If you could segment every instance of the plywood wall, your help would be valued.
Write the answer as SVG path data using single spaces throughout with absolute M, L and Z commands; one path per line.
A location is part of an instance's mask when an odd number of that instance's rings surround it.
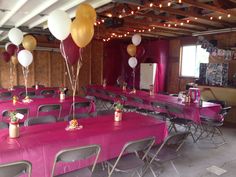
M 33 63 L 29 66 L 28 85 L 29 88 L 37 82 L 46 86 L 60 87 L 60 86 L 64 85 L 70 88 L 70 84 L 68 80 L 67 72 L 65 64 L 64 59 L 59 52 L 51 51 L 43 51 L 35 50 L 33 53 L 34 58 Z M 82 62 L 83 64 L 80 72 L 78 84 L 79 87 L 84 86 L 90 84 L 98 84 L 102 82 L 102 72 L 103 50 L 103 42 L 99 41 L 92 41 L 92 43 L 85 47 L 82 52 Z M 0 86 L 4 88 L 10 88 L 9 75 L 9 71 L 10 67 L 9 63 L 7 63 L 0 59 Z M 22 68 L 19 63 L 15 68 L 13 68 L 14 73 L 13 78 L 14 76 L 14 85 L 24 85 L 24 78 L 22 72 Z M 0 47 L 0 52 L 4 51 L 4 49 Z

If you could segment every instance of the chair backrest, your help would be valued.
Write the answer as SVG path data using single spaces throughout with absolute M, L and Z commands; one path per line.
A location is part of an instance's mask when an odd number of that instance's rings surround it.
M 53 116 L 49 115 L 47 116 L 32 117 L 27 119 L 26 119 L 24 123 L 24 126 L 29 126 L 33 125 L 42 124 L 54 123 L 56 122 L 56 118 Z
M 99 145 L 91 145 L 87 146 L 79 147 L 67 149 L 62 150 L 56 154 L 56 155 L 53 166 L 51 176 L 52 177 L 54 176 L 55 167 L 57 162 L 72 162 L 81 160 L 86 159 L 93 157 L 95 157 L 95 159 L 93 163 L 92 171 L 92 173 L 96 165 L 101 149 Z
M 116 167 L 119 162 L 119 160 L 123 157 L 121 156 L 127 153 L 133 153 L 137 154 L 137 152 L 141 151 L 145 151 L 147 152 L 143 155 L 142 160 L 144 160 L 145 159 L 147 154 L 155 142 L 155 138 L 153 137 L 150 137 L 146 138 L 138 140 L 127 142 L 123 147 L 111 170 L 109 174 L 109 177 L 110 177 Z
M 125 102 L 129 99 L 127 97 L 123 95 L 121 95 L 117 96 L 121 98 L 120 99 L 124 102 Z
M 28 118 L 29 113 L 29 109 L 27 108 L 19 108 L 15 109 L 15 112 L 20 113 L 24 115 L 24 120 Z M 9 110 L 4 110 L 2 113 L 2 119 L 8 119 L 9 117 L 9 112 L 10 114 Z
M 87 102 L 76 102 L 71 104 L 70 112 L 68 113 L 71 114 L 73 109 L 74 106 L 74 109 L 86 108 L 89 109 L 91 105 L 90 101 L 85 101 Z
M 114 110 L 100 110 L 98 111 L 97 111 L 93 113 L 92 112 L 93 117 L 99 116 L 108 115 L 114 114 Z
M 113 99 L 117 97 L 118 96 L 114 93 L 110 92 L 106 92 L 107 96 L 108 96 Z
M 12 92 L 6 92 L 8 91 L 4 92 L 1 92 L 0 95 L 0 100 L 6 100 L 11 99 L 12 95 Z
M 183 107 L 171 105 L 166 105 L 167 110 L 168 112 L 171 116 L 175 115 L 176 116 L 181 115 L 185 114 L 184 113 Z
M 46 89 L 48 90 L 42 90 L 40 93 L 40 95 L 46 96 L 51 95 L 55 95 L 56 94 L 55 90 L 51 89 Z
M 135 103 L 143 104 L 144 102 L 144 100 L 140 98 L 136 97 L 131 97 L 132 101 L 137 102 Z
M 44 104 L 46 105 L 41 105 L 38 107 L 37 116 L 35 117 L 38 117 L 40 112 L 45 112 L 43 113 L 47 112 L 47 113 L 51 112 L 58 111 L 58 115 L 57 119 L 59 120 L 60 119 L 61 111 L 61 105 L 59 104 Z
M 32 166 L 31 162 L 23 160 L 22 161 L 18 161 L 10 163 L 0 164 L 0 176 L 3 177 L 9 177 L 18 176 L 22 174 L 29 174 L 26 176 L 31 177 Z
M 166 109 L 167 108 L 166 104 L 161 102 L 158 102 L 154 101 L 156 102 L 151 102 L 152 107 L 155 108 L 162 109 Z
M 79 119 L 91 117 L 92 117 L 94 116 L 89 113 L 79 113 L 81 114 L 76 114 L 75 113 L 74 118 Z M 69 121 L 73 119 L 73 115 L 71 114 L 69 115 L 68 115 L 64 117 L 64 121 Z
M 35 97 L 35 95 L 36 95 L 34 91 L 28 91 L 27 94 L 27 96 L 31 97 Z M 22 92 L 18 95 L 21 97 L 25 97 L 26 96 L 26 92 L 24 92 L 26 91 Z
M 0 122 L 0 129 L 3 129 L 8 128 L 8 124 L 4 122 Z

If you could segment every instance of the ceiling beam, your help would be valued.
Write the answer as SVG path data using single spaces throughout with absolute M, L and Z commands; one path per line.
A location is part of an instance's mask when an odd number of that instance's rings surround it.
M 15 24 L 15 27 L 18 27 L 22 25 L 37 15 L 52 5 L 58 1 L 60 0 L 48 0 L 46 1 L 45 1 L 40 5 L 33 9 L 32 12 L 27 15 L 20 20 Z
M 0 21 L 0 27 L 4 25 L 18 10 L 25 4 L 27 4 L 25 3 L 29 0 L 18 0 L 10 11 L 11 12 L 6 12 L 6 15 L 3 16 Z
M 229 14 L 235 16 L 236 16 L 236 12 L 231 10 L 225 10 L 221 8 L 215 7 L 217 6 L 210 5 L 196 1 L 197 0 L 192 1 L 194 0 L 182 0 L 183 3 L 191 5 L 197 7 L 208 10 L 210 10 L 221 13 L 228 15 Z
M 156 6 L 154 8 L 157 10 L 167 12 L 171 14 L 179 15 L 187 17 L 193 17 L 201 19 L 206 20 L 211 23 L 218 23 L 223 25 L 226 26 L 232 27 L 232 24 L 229 23 L 222 20 L 216 19 L 213 20 L 215 21 L 210 20 L 210 18 L 206 16 L 201 15 L 196 13 L 191 12 L 187 12 L 180 10 L 167 7 L 164 7 L 160 8 Z

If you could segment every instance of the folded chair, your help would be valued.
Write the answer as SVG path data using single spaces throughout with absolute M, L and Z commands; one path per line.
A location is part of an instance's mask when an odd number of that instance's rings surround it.
M 174 134 L 167 137 L 164 142 L 160 145 L 153 146 L 147 154 L 148 164 L 145 169 L 143 175 L 147 172 L 148 169 L 150 169 L 154 177 L 158 176 L 155 172 L 152 167 L 152 165 L 154 162 L 163 163 L 168 161 L 172 162 L 171 163 L 175 170 L 176 169 L 174 165 L 172 160 L 173 160 L 180 156 L 179 151 L 183 144 L 186 139 L 191 133 L 187 131 L 188 132 L 182 132 L 174 133 Z
M 29 126 L 41 124 L 55 123 L 56 122 L 56 118 L 53 116 L 50 115 L 46 116 L 33 117 L 26 119 L 24 123 L 24 126 Z
M 127 142 L 123 147 L 118 157 L 118 158 L 113 159 L 106 162 L 106 163 L 108 167 L 108 177 L 112 177 L 115 172 L 127 173 L 131 173 L 131 176 L 134 177 L 138 176 L 141 177 L 142 175 L 142 171 L 145 165 L 145 164 L 144 160 L 147 154 L 154 143 L 155 142 L 155 138 L 154 137 L 150 137 L 148 138 L 143 139 Z M 138 152 L 143 151 L 145 151 L 146 149 L 146 153 L 141 158 L 138 153 Z
M 62 150 L 56 154 L 52 170 L 51 177 L 74 177 L 91 177 L 96 165 L 100 152 L 101 149 L 99 145 L 87 145 L 89 146 L 85 146 L 79 147 L 66 149 Z M 71 171 L 63 174 L 57 175 L 55 175 L 55 173 L 56 163 L 61 162 L 69 162 L 67 163 L 78 161 L 80 160 L 92 158 L 93 157 L 95 157 L 91 171 L 88 167 L 86 167 L 76 170 Z
M 10 163 L 0 164 L 0 176 L 3 177 L 10 177 L 21 176 L 23 174 L 27 174 L 27 177 L 31 177 L 32 165 L 29 161 L 21 160 L 23 161 L 18 161 Z

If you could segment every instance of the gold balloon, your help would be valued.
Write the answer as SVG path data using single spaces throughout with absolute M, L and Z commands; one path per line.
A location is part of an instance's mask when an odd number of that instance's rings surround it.
M 36 48 L 37 42 L 35 38 L 31 35 L 28 35 L 24 36 L 22 43 L 23 47 L 27 50 L 32 51 Z
M 16 56 L 12 55 L 14 56 L 11 56 L 11 60 L 14 65 L 17 65 L 18 64 L 18 60 Z
M 96 21 L 96 15 L 97 17 L 95 9 L 90 5 L 85 3 L 83 3 L 79 5 L 76 10 L 76 18 L 78 18 L 78 19 L 82 17 L 83 19 L 83 17 L 91 20 L 92 23 L 95 23 Z
M 136 54 L 136 46 L 132 44 L 129 44 L 127 47 L 127 51 L 130 56 L 135 56 Z
M 76 44 L 78 46 L 81 48 L 86 46 L 92 39 L 94 34 L 94 27 L 92 23 L 88 20 L 85 18 L 80 18 L 78 19 L 74 19 L 71 25 L 71 35 L 73 40 Z

